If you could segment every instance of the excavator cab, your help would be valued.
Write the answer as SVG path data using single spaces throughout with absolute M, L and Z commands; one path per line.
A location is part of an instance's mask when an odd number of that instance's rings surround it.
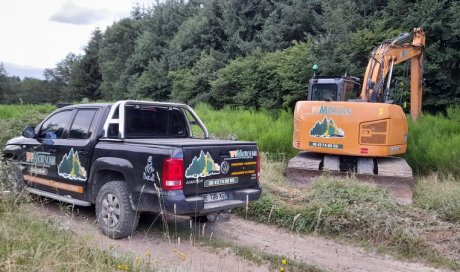
M 361 90 L 361 83 L 359 78 L 350 76 L 334 77 L 324 77 L 315 75 L 312 79 L 309 80 L 308 95 L 308 101 L 358 101 Z

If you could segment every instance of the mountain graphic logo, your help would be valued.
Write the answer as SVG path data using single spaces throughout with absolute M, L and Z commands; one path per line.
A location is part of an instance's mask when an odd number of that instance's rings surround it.
M 194 157 L 191 163 L 188 167 L 185 172 L 185 177 L 189 178 L 209 177 L 208 176 L 220 174 L 220 166 L 216 163 L 214 161 L 208 151 L 205 155 L 202 149 L 199 156 L 200 157 Z
M 62 159 L 58 166 L 58 173 L 61 177 L 72 180 L 77 180 L 86 181 L 87 179 L 87 173 L 85 169 L 81 164 L 79 158 L 78 151 L 74 151 L 73 148 L 68 152 L 70 153 L 65 154 Z
M 341 138 L 345 137 L 345 134 L 343 130 L 337 127 L 337 126 L 331 117 L 331 120 L 326 117 L 324 117 L 324 118 L 321 122 L 317 121 L 310 131 L 310 136 L 314 137 L 325 138 Z

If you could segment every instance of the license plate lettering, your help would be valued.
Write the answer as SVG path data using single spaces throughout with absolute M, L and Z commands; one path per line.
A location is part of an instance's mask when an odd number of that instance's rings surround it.
M 227 198 L 227 194 L 226 196 L 225 192 L 217 192 L 219 193 L 214 193 L 206 194 L 202 195 L 205 203 L 212 202 L 220 201 L 228 199 Z

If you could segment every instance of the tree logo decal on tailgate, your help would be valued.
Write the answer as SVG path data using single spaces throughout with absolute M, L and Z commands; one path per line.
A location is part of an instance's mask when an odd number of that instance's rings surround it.
M 189 178 L 209 177 L 208 176 L 220 174 L 220 166 L 216 163 L 214 161 L 208 151 L 205 155 L 202 149 L 199 157 L 194 157 L 191 163 L 188 167 L 185 172 L 185 177 Z

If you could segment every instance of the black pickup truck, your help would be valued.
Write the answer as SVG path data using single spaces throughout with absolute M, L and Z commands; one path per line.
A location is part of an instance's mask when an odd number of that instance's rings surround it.
M 9 140 L 3 151 L 5 157 L 19 162 L 20 181 L 30 193 L 81 206 L 88 206 L 95 204 L 98 223 L 105 234 L 114 239 L 129 236 L 137 227 L 140 212 L 167 213 L 201 218 L 223 212 L 260 198 L 261 190 L 259 185 L 260 169 L 260 157 L 256 144 L 252 142 L 230 141 L 208 139 L 207 129 L 192 109 L 185 104 L 138 101 L 119 101 L 113 104 L 87 104 L 67 106 L 54 111 L 36 127 L 25 127 L 22 136 Z

